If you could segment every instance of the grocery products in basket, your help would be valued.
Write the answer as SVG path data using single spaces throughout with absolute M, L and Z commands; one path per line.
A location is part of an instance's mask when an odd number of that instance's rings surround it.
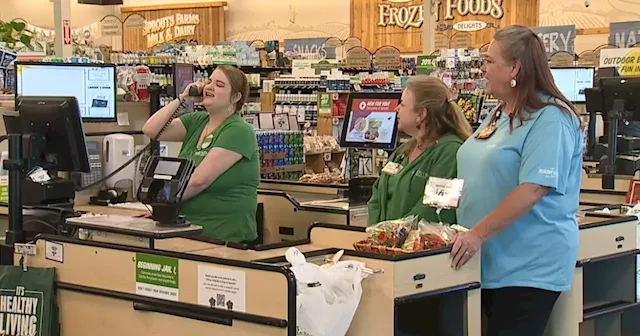
M 439 223 L 435 223 L 419 220 L 415 215 L 400 219 L 382 222 L 367 228 L 368 239 L 354 243 L 355 250 L 391 254 L 400 254 L 431 250 L 448 246 L 451 242 L 456 233 L 467 230 L 459 225 L 448 225 Z

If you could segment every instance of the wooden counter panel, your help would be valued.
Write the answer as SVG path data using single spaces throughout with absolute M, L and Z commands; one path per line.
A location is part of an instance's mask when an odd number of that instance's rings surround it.
M 271 327 L 234 320 L 232 326 L 228 326 L 153 312 L 134 311 L 132 302 L 128 301 L 64 290 L 57 290 L 60 312 L 61 334 L 67 336 L 84 336 L 143 335 L 164 336 L 187 335 L 205 335 L 222 334 L 226 336 L 248 336 L 252 335 L 271 336 L 287 336 L 287 328 Z
M 331 247 L 341 249 L 353 249 L 353 244 L 367 238 L 367 234 L 363 232 L 347 230 L 338 230 L 330 228 L 320 227 L 314 227 L 311 231 L 310 238 L 313 243 L 319 246 Z
M 162 250 L 178 252 L 189 252 L 193 251 L 209 249 L 222 246 L 204 242 L 194 240 L 182 238 L 171 238 L 169 239 L 161 239 L 155 240 L 155 249 Z
M 606 225 L 579 230 L 580 239 L 579 244 L 578 260 L 581 260 L 614 254 L 633 250 L 638 248 L 636 236 L 638 221 L 631 221 L 621 223 Z M 586 217 L 590 223 L 605 220 L 602 218 L 592 217 Z M 587 225 L 584 221 L 581 226 Z M 595 220 L 590 219 L 595 218 Z
M 394 283 L 395 283 L 394 294 L 396 298 L 406 296 L 412 295 L 475 282 L 480 282 L 480 254 L 477 254 L 468 261 L 461 269 L 457 270 L 450 267 L 451 263 L 450 253 L 444 253 L 427 257 L 406 260 L 395 263 L 394 276 L 395 274 Z M 424 280 L 419 281 L 415 281 L 413 277 L 419 274 L 425 274 Z M 419 285 L 423 285 L 419 288 L 415 288 Z
M 76 211 L 80 211 L 89 212 L 95 214 L 113 215 L 132 216 L 139 216 L 145 214 L 145 211 L 125 209 L 116 207 L 105 206 L 93 205 L 81 205 L 73 207 Z
M 136 294 L 136 253 L 120 250 L 65 243 L 64 248 L 64 263 L 44 259 L 45 241 L 40 239 L 37 243 L 38 256 L 27 258 L 28 266 L 33 267 L 55 267 L 57 271 L 57 281 L 76 285 L 132 294 Z M 279 273 L 179 259 L 179 301 L 185 303 L 198 304 L 198 265 L 244 272 L 246 280 L 246 312 L 252 314 L 287 320 L 287 281 L 285 276 Z M 266 306 L 264 302 L 272 303 Z
M 363 289 L 362 298 L 353 320 L 347 336 L 376 335 L 394 335 L 394 290 L 393 286 L 394 276 L 393 262 L 380 260 L 370 259 L 345 255 L 342 259 L 363 262 L 367 268 L 375 270 L 384 270 L 384 273 L 371 275 L 362 281 Z
M 226 247 L 222 247 L 218 248 L 214 248 L 188 252 L 194 254 L 227 259 L 231 259 L 245 261 L 252 261 L 284 256 L 286 252 L 290 247 L 261 251 L 249 250 L 243 250 Z M 326 249 L 328 247 L 312 244 L 301 245 L 295 246 L 301 253 Z

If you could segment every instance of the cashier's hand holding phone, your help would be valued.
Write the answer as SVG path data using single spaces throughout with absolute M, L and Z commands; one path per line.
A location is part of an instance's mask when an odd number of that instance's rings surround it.
M 200 103 L 203 99 L 203 91 L 206 83 L 200 82 L 195 82 L 188 85 L 185 89 L 180 95 L 179 98 L 184 101 L 191 102 Z M 197 89 L 197 95 L 194 89 L 192 93 L 192 88 Z

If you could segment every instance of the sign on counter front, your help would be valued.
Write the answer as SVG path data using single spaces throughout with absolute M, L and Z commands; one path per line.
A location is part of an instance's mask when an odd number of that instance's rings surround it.
M 543 41 L 548 56 L 558 52 L 567 52 L 571 54 L 575 54 L 575 43 L 576 29 L 575 25 L 568 25 L 564 26 L 534 27 L 532 29 Z
M 615 46 L 619 48 L 626 48 L 634 46 L 640 43 L 640 21 L 631 21 L 629 22 L 620 22 L 610 23 L 609 29 L 610 33 L 609 38 L 609 45 Z

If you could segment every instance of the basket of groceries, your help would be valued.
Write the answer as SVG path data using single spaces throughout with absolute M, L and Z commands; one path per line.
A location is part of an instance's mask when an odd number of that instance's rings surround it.
M 360 251 L 373 252 L 385 254 L 404 254 L 436 249 L 446 247 L 450 245 L 455 235 L 468 229 L 458 225 L 451 225 L 424 221 L 415 216 L 410 216 L 401 219 L 385 221 L 369 227 L 366 230 L 368 238 L 354 243 L 354 249 Z

